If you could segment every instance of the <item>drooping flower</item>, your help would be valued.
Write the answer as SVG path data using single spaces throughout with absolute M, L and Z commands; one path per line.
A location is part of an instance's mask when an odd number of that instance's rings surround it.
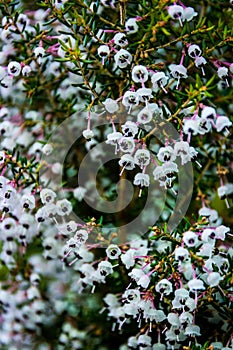
M 210 272 L 208 275 L 207 279 L 207 283 L 211 286 L 209 287 L 214 287 L 219 285 L 219 283 L 221 280 L 222 279 L 219 273 L 217 272 Z
M 98 51 L 98 55 L 102 58 L 102 64 L 104 64 L 105 60 L 106 60 L 110 53 L 110 49 L 109 46 L 105 45 L 100 45 L 98 48 L 97 53 Z
M 177 84 L 176 88 L 178 89 L 180 81 L 180 79 L 186 79 L 188 77 L 187 73 L 187 69 L 181 64 L 175 65 L 177 64 L 171 64 L 169 68 L 171 73 L 171 76 L 175 79 L 177 79 Z
M 121 47 L 124 47 L 128 45 L 128 41 L 126 35 L 123 33 L 118 33 L 114 35 L 113 40 L 115 44 Z
M 202 51 L 198 45 L 194 44 L 192 46 L 191 44 L 188 48 L 188 54 L 191 58 L 196 59 L 196 58 L 201 56 L 202 52 Z
M 129 137 L 134 137 L 138 132 L 138 127 L 136 123 L 131 121 L 126 121 L 125 124 L 122 125 L 122 131 L 124 135 L 124 136 Z
M 129 65 L 131 64 L 132 60 L 132 56 L 128 51 L 124 49 L 120 49 L 114 56 L 114 58 L 116 65 L 120 68 L 125 68 Z
M 194 247 L 198 245 L 200 243 L 198 239 L 198 235 L 195 232 L 191 231 L 186 231 L 183 235 L 183 240 L 186 245 L 186 246 L 190 247 Z
M 145 66 L 139 65 L 137 65 L 133 67 L 132 72 L 132 80 L 137 83 L 145 83 L 148 79 L 148 72 Z
M 107 257 L 110 259 L 118 259 L 118 258 L 121 254 L 121 250 L 118 246 L 114 244 L 110 244 L 107 248 L 106 251 Z
M 150 152 L 148 150 L 144 149 L 138 149 L 135 153 L 134 157 L 135 163 L 136 164 L 142 169 L 150 163 Z
M 159 150 L 158 155 L 157 153 L 158 160 L 162 162 L 173 161 L 176 159 L 176 155 L 173 148 L 171 146 L 167 146 L 165 147 L 161 147 Z
M 116 112 L 119 108 L 117 101 L 114 100 L 110 98 L 107 98 L 103 103 L 107 112 L 111 113 L 111 114 Z
M 163 294 L 168 295 L 172 292 L 173 288 L 172 283 L 166 279 L 165 278 L 161 280 L 156 284 L 155 290 L 163 295 Z
M 195 278 L 193 279 L 188 282 L 188 286 L 191 291 L 205 290 L 203 289 L 205 289 L 203 281 L 197 278 Z
M 151 78 L 151 81 L 153 85 L 153 91 L 158 92 L 161 88 L 166 94 L 167 92 L 164 87 L 166 86 L 168 79 L 164 72 L 157 72 L 153 74 Z
M 149 123 L 152 119 L 153 115 L 151 110 L 148 108 L 146 107 L 144 108 L 138 113 L 137 120 L 140 124 L 145 124 Z
M 126 21 L 125 25 L 125 29 L 126 27 L 127 34 L 133 34 L 137 32 L 139 28 L 137 22 L 136 18 L 130 18 Z
M 125 107 L 129 107 L 128 113 L 129 111 L 129 114 L 133 106 L 137 106 L 139 103 L 139 94 L 138 96 L 137 92 L 131 91 L 127 91 L 123 96 L 122 103 Z
M 8 74 L 15 76 L 19 76 L 21 72 L 21 66 L 19 62 L 15 61 L 11 61 L 8 65 Z

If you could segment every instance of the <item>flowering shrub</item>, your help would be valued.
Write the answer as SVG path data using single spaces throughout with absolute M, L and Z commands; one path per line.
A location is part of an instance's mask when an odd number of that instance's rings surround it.
M 0 253 L 0 296 L 1 314 L 0 339 L 1 349 L 87 349 L 136 349 L 140 350 L 189 349 L 233 349 L 232 308 L 233 296 L 232 199 L 233 193 L 232 170 L 232 79 L 233 75 L 232 50 L 232 0 L 200 1 L 140 0 L 45 0 L 36 2 L 1 0 L 0 57 L 0 215 L 1 248 Z

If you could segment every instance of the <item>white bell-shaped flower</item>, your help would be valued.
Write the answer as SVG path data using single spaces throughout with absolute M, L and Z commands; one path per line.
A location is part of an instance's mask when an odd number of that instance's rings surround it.
M 129 137 L 134 137 L 138 132 L 138 127 L 136 123 L 131 121 L 127 121 L 126 123 L 122 125 L 122 131 L 124 135 L 124 136 Z
M 119 108 L 117 101 L 114 100 L 110 98 L 107 98 L 103 103 L 105 107 L 106 111 L 112 114 L 116 112 Z
M 21 66 L 19 62 L 15 61 L 11 61 L 8 65 L 8 74 L 11 75 L 15 76 L 19 76 L 21 72 Z
M 116 46 L 117 45 L 121 47 L 124 47 L 128 45 L 128 41 L 126 35 L 123 33 L 118 33 L 114 35 L 113 40 Z
M 132 56 L 128 51 L 124 49 L 120 49 L 114 56 L 114 58 L 116 65 L 120 68 L 125 68 L 129 65 L 131 64 L 132 60 Z
M 61 216 L 68 215 L 70 214 L 72 210 L 72 206 L 71 202 L 70 202 L 66 199 L 61 199 L 63 200 L 58 200 L 56 204 L 56 210 L 57 214 Z
M 146 124 L 150 122 L 152 120 L 153 114 L 151 110 L 148 108 L 146 107 L 144 108 L 138 113 L 137 118 L 138 123 L 142 124 Z
M 133 34 L 137 32 L 139 28 L 137 22 L 138 21 L 134 18 L 130 18 L 126 21 L 125 26 L 125 27 L 127 34 Z
M 173 148 L 171 146 L 167 146 L 165 147 L 161 147 L 159 150 L 158 155 L 157 153 L 158 160 L 162 162 L 173 161 L 176 159 L 176 155 Z
M 188 54 L 191 58 L 195 59 L 197 57 L 201 56 L 202 52 L 202 51 L 198 45 L 194 44 L 192 46 L 191 44 L 188 48 Z
M 114 244 L 110 244 L 107 248 L 106 251 L 107 257 L 110 259 L 118 259 L 121 254 L 121 250 L 118 246 Z
M 195 278 L 193 279 L 188 282 L 188 286 L 190 290 L 190 291 L 194 291 L 203 290 L 205 289 L 203 281 L 197 278 Z
M 141 169 L 142 169 L 150 163 L 150 152 L 148 150 L 144 149 L 138 149 L 135 153 L 134 157 L 135 163 L 135 164 L 139 165 Z
M 135 147 L 135 142 L 133 138 L 127 137 L 122 137 L 118 142 L 120 150 L 125 153 L 132 153 L 134 151 Z
M 164 87 L 167 85 L 168 78 L 165 74 L 164 72 L 157 72 L 153 74 L 151 78 L 151 81 L 153 85 L 153 90 L 154 92 L 158 92 L 161 88 L 166 94 L 167 92 Z
M 137 83 L 145 83 L 148 79 L 148 72 L 145 66 L 139 65 L 137 65 L 133 67 L 132 72 L 132 80 Z

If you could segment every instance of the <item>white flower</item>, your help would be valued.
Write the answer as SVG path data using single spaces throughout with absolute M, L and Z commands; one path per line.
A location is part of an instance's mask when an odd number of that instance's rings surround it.
M 139 335 L 137 343 L 139 347 L 143 348 L 144 349 L 151 346 L 151 344 L 152 340 L 150 336 L 143 334 L 141 335 Z
M 118 142 L 120 150 L 125 153 L 128 152 L 128 153 L 132 153 L 135 147 L 135 142 L 133 138 L 127 137 L 122 137 Z
M 168 314 L 167 319 L 168 321 L 171 325 L 179 328 L 181 324 L 179 318 L 178 314 L 174 313 L 172 313 L 172 312 Z
M 145 66 L 139 65 L 137 65 L 133 67 L 132 72 L 132 80 L 137 83 L 143 83 L 147 81 L 148 79 L 148 72 Z
M 128 289 L 123 293 L 122 297 L 122 301 L 130 303 L 134 302 L 135 303 L 140 302 L 141 299 L 140 295 L 140 291 L 137 289 Z
M 198 127 L 197 132 L 202 135 L 203 135 L 211 131 L 212 127 L 212 126 L 211 122 L 207 119 L 205 119 L 201 117 L 197 119 L 198 125 Z
M 45 144 L 42 149 L 43 154 L 47 155 L 47 156 L 51 154 L 53 150 L 53 146 L 50 144 Z
M 168 7 L 168 12 L 170 16 L 174 19 L 179 19 L 179 20 L 182 26 L 181 20 L 183 19 L 184 11 L 183 7 L 179 5 L 172 5 Z
M 120 160 L 119 161 L 119 165 L 123 167 L 124 169 L 131 170 L 135 167 L 135 162 L 133 157 L 129 154 L 126 154 L 122 155 Z
M 177 157 L 180 156 L 181 160 L 181 164 L 183 165 L 190 161 L 193 157 L 196 157 L 197 153 L 197 152 L 194 148 L 189 146 L 189 143 L 184 141 L 179 141 L 181 142 L 176 142 L 174 148 L 174 152 Z
M 152 113 L 150 109 L 146 107 L 144 108 L 138 113 L 137 120 L 140 124 L 144 124 L 149 123 L 152 119 L 153 114 Z
M 198 237 L 196 233 L 192 231 L 186 231 L 183 235 L 183 240 L 185 244 L 189 247 L 194 247 L 198 245 L 199 243 Z
M 188 55 L 192 58 L 194 59 L 200 56 L 201 56 L 202 51 L 198 45 L 194 44 L 192 46 L 191 44 L 188 48 Z
M 21 72 L 21 67 L 20 63 L 15 61 L 11 61 L 8 65 L 8 74 L 11 75 L 15 76 L 19 76 Z
M 77 224 L 73 221 L 69 221 L 69 222 L 62 224 L 58 226 L 59 233 L 60 233 L 64 236 L 68 236 L 72 233 L 77 229 Z
M 144 187 L 149 187 L 150 181 L 149 175 L 147 174 L 142 173 L 138 173 L 137 175 L 136 173 L 133 184 L 141 187 L 146 186 Z
M 189 77 L 187 75 L 187 70 L 183 65 L 179 64 L 180 65 L 171 64 L 169 68 L 170 68 L 171 73 L 172 77 L 179 80 L 181 78 L 185 78 Z
M 139 103 L 139 94 L 138 96 L 137 92 L 131 91 L 127 91 L 123 96 L 122 103 L 125 107 L 129 107 L 129 113 L 130 111 L 133 106 L 137 106 Z
M 172 292 L 173 288 L 172 283 L 166 279 L 165 278 L 161 280 L 157 283 L 155 288 L 157 292 L 158 292 L 162 294 L 168 295 Z
M 215 125 L 218 132 L 225 131 L 226 133 L 226 137 L 229 133 L 229 130 L 228 132 L 227 127 L 229 127 L 233 124 L 232 123 L 229 119 L 228 117 L 224 116 L 218 116 L 216 122 L 216 124 Z
M 148 150 L 144 149 L 140 149 L 136 151 L 134 156 L 135 164 L 139 165 L 141 169 L 142 169 L 150 163 L 150 152 Z
M 137 343 L 137 338 L 136 336 L 132 336 L 128 338 L 127 344 L 130 349 L 132 348 L 133 349 L 135 348 L 136 350 L 138 342 Z
M 148 88 L 146 88 L 142 87 L 144 88 L 139 88 L 137 91 L 137 95 L 139 96 L 139 100 L 142 102 L 146 103 L 147 106 L 149 100 L 153 97 L 152 93 L 152 89 Z
M 129 65 L 131 64 L 132 60 L 132 56 L 128 51 L 124 49 L 120 49 L 114 56 L 114 61 L 115 59 L 116 65 L 120 68 L 125 68 Z
M 79 244 L 83 244 L 87 241 L 88 237 L 88 235 L 87 231 L 86 231 L 82 229 L 81 229 L 77 231 L 76 232 L 74 236 L 75 241 Z
M 207 228 L 203 230 L 201 237 L 202 241 L 207 242 L 205 243 L 210 243 L 214 244 L 216 239 L 216 234 L 215 229 L 211 229 Z
M 230 228 L 223 225 L 218 226 L 215 230 L 216 236 L 217 239 L 221 239 L 223 242 L 225 239 L 225 235 L 229 233 L 230 232 Z
M 57 201 L 56 206 L 56 210 L 57 214 L 61 216 L 68 215 L 70 214 L 72 210 L 72 206 L 70 202 L 66 199 L 62 199 L 62 200 Z
M 82 201 L 85 196 L 85 195 L 87 191 L 87 189 L 83 187 L 80 186 L 78 187 L 73 190 L 73 194 L 74 198 L 78 200 L 80 202 Z
M 186 79 L 188 77 L 187 73 L 187 69 L 181 64 L 177 65 L 173 64 L 171 64 L 169 68 L 171 73 L 171 76 L 175 79 L 177 79 L 177 82 L 176 89 L 178 89 L 180 81 L 181 78 Z
M 122 254 L 121 254 L 120 258 L 123 264 L 125 265 L 126 269 L 130 269 L 129 268 L 134 266 L 135 262 L 134 256 L 135 252 L 133 249 L 129 249 L 126 253 Z
M 53 191 L 49 189 L 42 189 L 40 193 L 40 197 L 43 204 L 46 204 L 54 202 L 54 201 L 56 197 L 56 193 Z
M 217 115 L 215 108 L 207 106 L 204 106 L 201 113 L 201 117 L 204 119 L 213 120 L 215 120 Z
M 1 86 L 6 89 L 10 88 L 13 84 L 12 76 L 5 76 L 0 82 L 0 86 Z
M 151 81 L 153 85 L 153 91 L 157 92 L 161 89 L 165 91 L 163 92 L 167 92 L 164 88 L 164 86 L 166 86 L 168 79 L 164 72 L 157 72 L 153 74 L 151 78 Z
M 126 27 L 127 34 L 133 34 L 137 32 L 138 30 L 138 26 L 137 22 L 135 18 L 130 18 L 126 21 L 125 25 L 125 29 Z
M 208 275 L 207 279 L 207 283 L 211 286 L 209 287 L 214 287 L 219 285 L 219 283 L 221 280 L 222 279 L 219 273 L 217 272 L 210 272 Z
M 199 336 L 201 335 L 200 331 L 200 327 L 196 325 L 190 325 L 186 327 L 185 330 L 185 335 L 192 336 Z
M 34 54 L 37 59 L 39 64 L 41 64 L 41 59 L 44 57 L 45 53 L 45 49 L 42 47 L 38 47 L 34 49 Z
M 106 143 L 111 145 L 115 145 L 115 153 L 116 155 L 119 150 L 118 146 L 118 142 L 122 137 L 122 133 L 114 131 L 114 132 L 111 133 L 107 135 L 107 140 L 105 141 Z
M 101 261 L 98 265 L 98 271 L 99 271 L 101 276 L 104 277 L 112 273 L 113 271 L 113 267 L 111 263 L 107 261 Z
M 201 68 L 203 76 L 204 74 L 205 76 L 204 65 L 207 64 L 207 62 L 205 58 L 201 56 L 197 56 L 199 57 L 196 57 L 194 62 L 196 67 L 199 68 Z
M 199 279 L 195 278 L 193 279 L 188 282 L 188 286 L 191 291 L 203 290 L 205 289 L 203 281 Z
M 110 259 L 118 259 L 118 258 L 121 254 L 121 250 L 118 246 L 114 244 L 110 244 L 106 250 L 107 257 Z
M 198 132 L 198 118 L 194 119 L 184 119 L 183 132 L 186 134 L 191 134 L 196 135 Z
M 225 196 L 232 195 L 233 193 L 233 184 L 231 183 L 226 183 L 228 184 L 219 187 L 217 191 L 218 193 L 218 197 L 219 195 L 220 199 L 224 199 L 227 197 Z
M 111 113 L 115 113 L 119 108 L 118 103 L 114 100 L 110 98 L 107 98 L 103 103 L 107 112 Z
M 217 73 L 220 79 L 226 79 L 228 76 L 228 69 L 225 67 L 219 67 L 217 71 Z
M 125 34 L 123 33 L 117 33 L 113 38 L 115 44 L 121 47 L 124 47 L 128 45 L 128 41 Z
M 35 198 L 32 194 L 28 193 L 29 194 L 24 194 L 21 199 L 21 203 L 24 209 L 34 209 L 35 207 Z
M 134 137 L 138 132 L 138 127 L 136 123 L 131 121 L 127 121 L 126 123 L 122 125 L 122 131 L 124 135 L 124 136 L 129 137 Z
M 160 148 L 158 153 L 157 156 L 159 161 L 164 162 L 170 161 L 174 161 L 176 157 L 176 155 L 173 148 L 170 146 L 165 146 L 167 147 L 162 147 Z
M 97 53 L 98 51 L 98 55 L 102 58 L 102 64 L 104 64 L 105 59 L 109 56 L 110 52 L 110 48 L 106 45 L 100 45 L 98 48 Z
M 190 259 L 190 255 L 188 250 L 182 247 L 177 247 L 174 252 L 175 254 L 175 259 L 182 263 Z
M 191 7 L 185 7 L 184 10 L 183 15 L 183 19 L 189 21 L 191 21 L 193 18 L 194 17 L 198 15 L 197 11 L 196 13 L 195 10 Z
M 92 130 L 88 129 L 84 130 L 82 133 L 84 138 L 88 140 L 89 140 L 94 137 L 94 134 Z
M 29 65 L 25 65 L 24 67 L 23 65 L 22 71 L 22 75 L 28 77 L 32 71 L 31 67 Z

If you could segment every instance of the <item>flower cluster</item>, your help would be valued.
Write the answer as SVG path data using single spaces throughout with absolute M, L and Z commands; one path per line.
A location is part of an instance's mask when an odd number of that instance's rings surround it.
M 106 0 L 95 1 L 55 0 L 34 2 L 3 0 L 0 5 L 2 15 L 0 29 L 0 246 L 0 307 L 1 311 L 0 346 L 2 350 L 11 349 L 65 350 L 74 349 L 103 350 L 111 348 L 118 350 L 233 349 L 232 308 L 233 297 L 232 262 L 233 255 L 232 240 L 232 93 L 233 84 L 232 41 L 232 0 L 195 4 L 191 1 L 128 1 Z

